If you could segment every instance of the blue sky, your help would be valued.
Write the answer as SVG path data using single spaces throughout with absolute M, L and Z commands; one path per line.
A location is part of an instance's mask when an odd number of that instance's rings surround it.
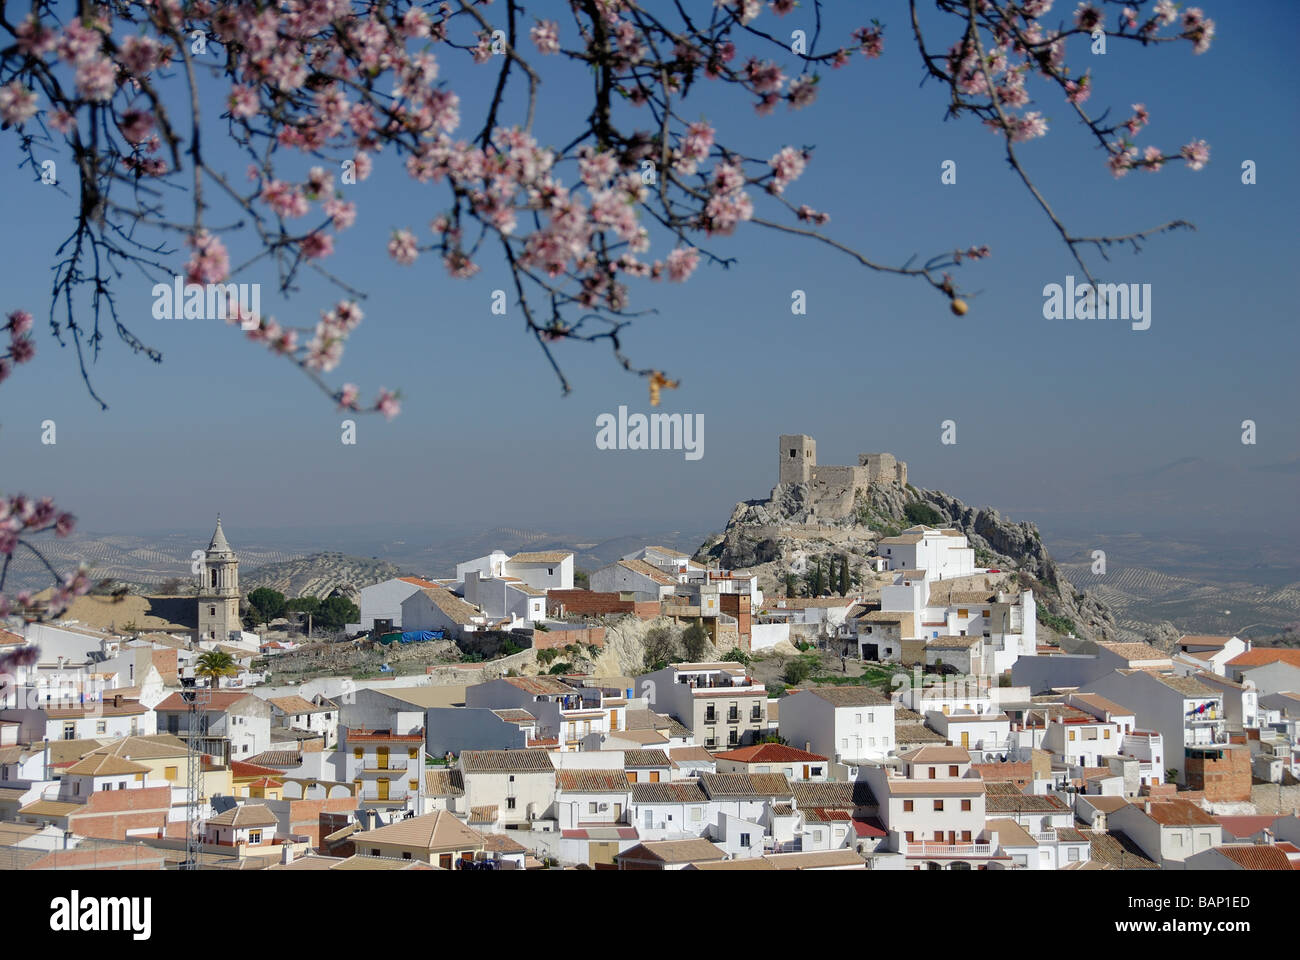
M 1105 280 L 1152 284 L 1152 327 L 1139 333 L 1120 320 L 1045 321 L 1042 287 L 1078 272 L 1068 252 L 1004 162 L 999 138 L 969 120 L 943 122 L 944 92 L 921 78 L 902 2 L 869 5 L 887 28 L 885 57 L 826 72 L 815 105 L 758 118 L 738 91 L 701 82 L 685 113 L 714 121 L 721 142 L 761 157 L 788 143 L 817 147 L 807 173 L 786 195 L 832 214 L 827 233 L 883 262 L 986 243 L 994 256 L 959 272 L 973 307 L 960 319 L 924 284 L 867 271 L 833 250 L 748 225 L 713 248 L 739 260 L 730 270 L 704 266 L 687 285 L 633 283 L 633 305 L 659 310 L 631 327 L 624 345 L 635 361 L 681 378 L 682 388 L 665 392 L 662 411 L 704 414 L 705 457 L 689 462 L 678 452 L 597 451 L 595 419 L 601 412 L 650 411 L 644 382 L 618 369 L 604 346 L 560 345 L 558 355 L 576 390 L 564 398 L 513 304 L 506 318 L 488 312 L 491 290 L 508 286 L 505 269 L 489 259 L 473 281 L 451 280 L 433 255 L 401 268 L 382 253 L 388 230 L 409 225 L 422 237 L 445 202 L 445 187 L 415 184 L 385 158 L 368 181 L 346 189 L 359 206 L 358 224 L 339 240 L 330 268 L 367 289 L 366 318 L 330 382 L 403 389 L 401 417 L 361 419 L 357 446 L 340 444 L 340 414 L 295 370 L 218 322 L 152 320 L 148 282 L 130 278 L 118 290 L 129 325 L 166 356 L 160 367 L 133 356 L 111 334 L 92 378 L 111 408 L 102 413 L 82 388 L 72 350 L 59 350 L 44 324 L 52 259 L 76 212 L 70 201 L 11 168 L 4 207 L 3 305 L 36 313 L 38 358 L 0 387 L 0 486 L 54 496 L 90 531 L 119 532 L 205 526 L 217 509 L 236 527 L 456 521 L 611 533 L 647 528 L 721 528 L 737 500 L 765 496 L 774 483 L 777 434 L 813 433 L 822 463 L 853 463 L 860 451 L 890 451 L 909 463 L 911 480 L 1052 528 L 1171 530 L 1183 525 L 1295 532 L 1297 427 L 1295 254 L 1297 93 L 1292 54 L 1300 10 L 1293 3 L 1204 3 L 1219 32 L 1209 53 L 1194 57 L 1186 42 L 1148 50 L 1113 42 L 1104 58 L 1072 46 L 1071 61 L 1094 70 L 1093 110 L 1145 102 L 1153 120 L 1137 141 L 1173 151 L 1195 137 L 1211 143 L 1210 165 L 1111 178 L 1100 153 L 1053 93 L 1041 101 L 1052 132 L 1020 149 L 1022 159 L 1059 214 L 1079 233 L 1125 233 L 1184 216 L 1198 229 L 1154 238 L 1139 256 L 1118 250 L 1109 265 L 1092 260 Z M 544 68 L 538 139 L 561 146 L 585 113 L 583 75 L 554 58 L 533 58 Z M 462 134 L 477 132 L 483 68 L 447 54 L 440 74 L 462 95 Z M 295 299 L 262 304 L 284 322 L 307 323 L 337 294 L 307 278 Z M 790 315 L 791 290 L 807 291 L 808 315 Z M 56 420 L 58 444 L 40 445 L 40 421 Z M 1257 421 L 1258 444 L 1241 445 L 1241 420 Z M 957 445 L 940 444 L 940 422 L 957 421 Z M 940 184 L 940 164 L 957 161 L 957 185 Z M 808 26 L 804 9 L 767 28 Z M 1241 162 L 1257 163 L 1257 184 L 1241 185 Z M 827 32 L 842 37 L 857 23 L 837 18 Z M 223 135 L 221 121 L 208 122 L 208 143 Z M 14 132 L 1 133 L 15 164 Z

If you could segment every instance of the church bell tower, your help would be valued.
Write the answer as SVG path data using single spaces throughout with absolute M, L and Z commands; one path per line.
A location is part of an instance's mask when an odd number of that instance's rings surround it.
M 198 632 L 200 640 L 228 642 L 231 632 L 242 628 L 239 612 L 238 558 L 226 539 L 219 514 L 215 531 L 205 554 L 200 575 L 198 599 Z

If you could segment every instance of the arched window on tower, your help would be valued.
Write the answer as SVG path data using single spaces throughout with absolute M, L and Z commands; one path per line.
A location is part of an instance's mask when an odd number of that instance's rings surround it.
M 218 576 L 217 569 L 214 567 L 210 569 L 210 573 L 211 587 L 215 588 L 217 585 L 217 578 Z

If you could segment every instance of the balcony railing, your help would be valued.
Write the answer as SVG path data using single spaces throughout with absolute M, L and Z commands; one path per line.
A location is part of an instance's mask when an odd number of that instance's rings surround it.
M 905 854 L 910 857 L 949 858 L 972 857 L 988 857 L 994 855 L 995 849 L 992 844 L 947 844 L 923 842 L 913 842 L 906 844 Z

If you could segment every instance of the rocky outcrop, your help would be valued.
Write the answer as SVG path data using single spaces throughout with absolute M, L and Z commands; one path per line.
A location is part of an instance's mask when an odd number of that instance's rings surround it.
M 1010 521 L 992 507 L 972 507 L 939 490 L 922 490 L 896 481 L 882 481 L 859 493 L 852 515 L 835 521 L 818 515 L 809 486 L 802 484 L 778 484 L 768 499 L 737 503 L 723 533 L 703 543 L 696 559 L 715 561 L 725 568 L 750 570 L 758 574 L 762 589 L 784 596 L 786 576 L 791 573 L 802 576 L 817 563 L 847 557 L 856 583 L 869 596 L 879 588 L 879 580 L 873 577 L 863 559 L 876 554 L 877 541 L 915 523 L 912 518 L 934 511 L 932 522 L 962 530 L 976 553 L 977 565 L 1001 571 L 1006 588 L 1027 587 L 1033 589 L 1042 614 L 1069 622 L 1076 636 L 1091 642 L 1116 639 L 1115 617 L 1103 601 L 1093 593 L 1077 591 L 1062 574 L 1046 548 L 1035 523 Z

